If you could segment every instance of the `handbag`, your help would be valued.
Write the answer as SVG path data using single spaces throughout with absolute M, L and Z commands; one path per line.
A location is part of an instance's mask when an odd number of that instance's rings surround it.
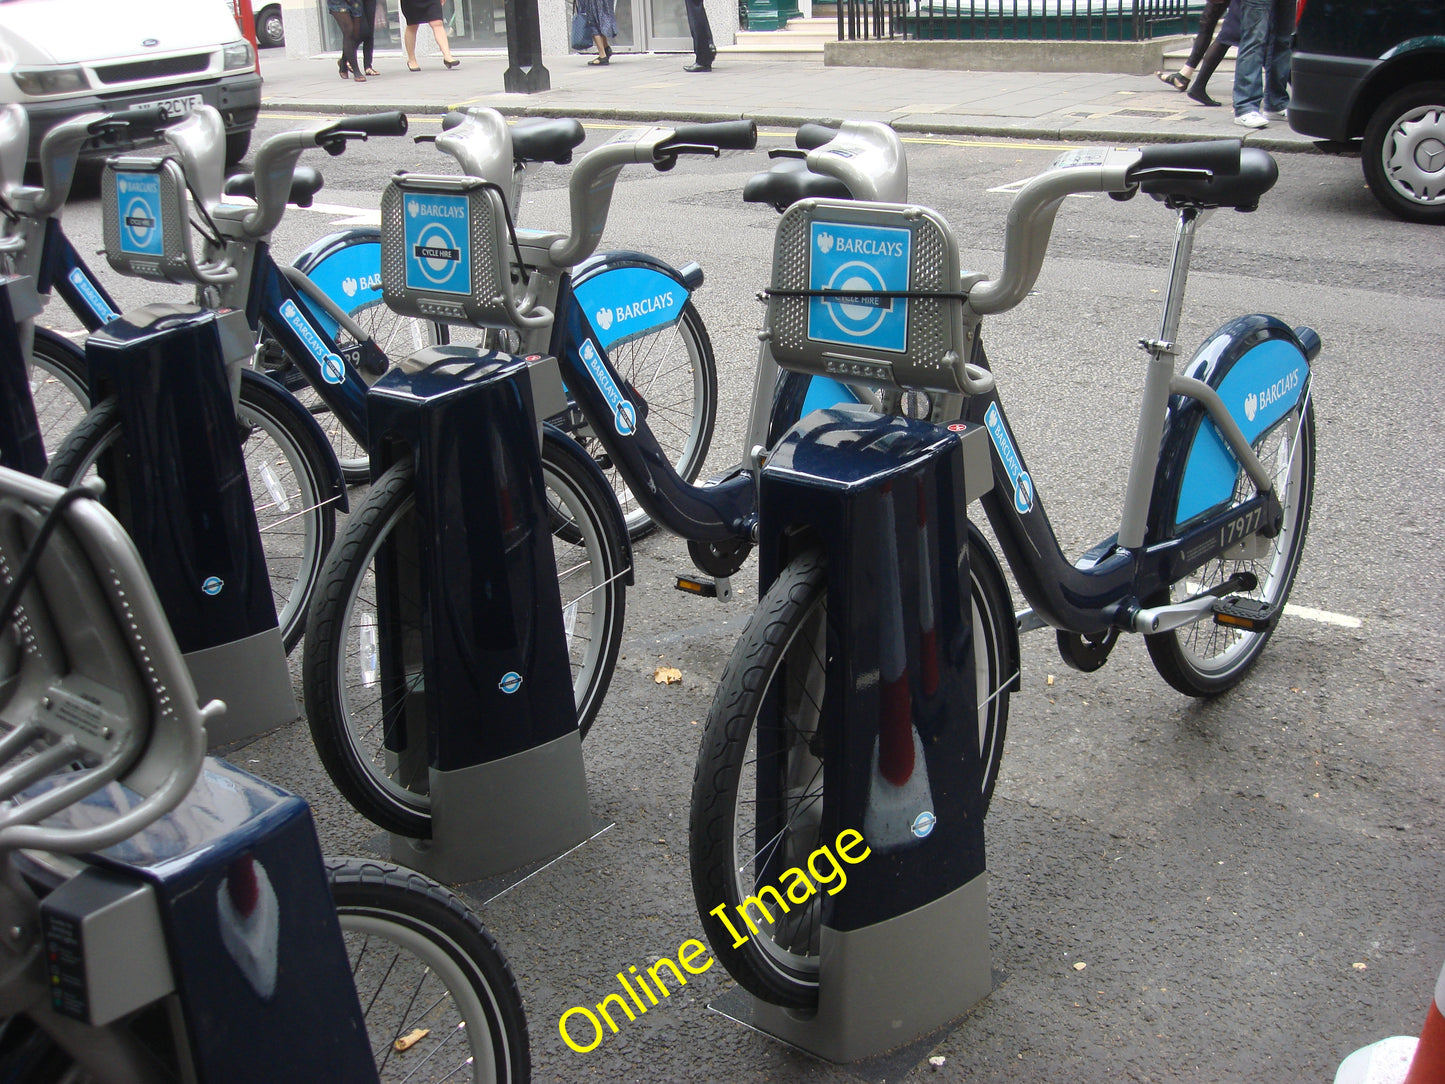
M 571 48 L 575 51 L 582 52 L 591 51 L 594 47 L 593 37 L 589 30 L 587 17 L 582 12 L 574 10 L 571 25 Z

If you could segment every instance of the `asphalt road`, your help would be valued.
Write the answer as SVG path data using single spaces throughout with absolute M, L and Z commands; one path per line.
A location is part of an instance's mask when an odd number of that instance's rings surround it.
M 639 543 L 622 660 L 586 749 L 591 810 L 612 829 L 479 910 L 509 955 L 528 1005 L 536 1080 L 917 1081 L 1328 1080 L 1348 1052 L 1386 1034 L 1417 1034 L 1445 953 L 1445 865 L 1440 844 L 1445 783 L 1440 626 L 1444 399 L 1438 377 L 1445 312 L 1445 248 L 1440 231 L 1389 219 L 1364 189 L 1357 160 L 1289 154 L 1276 189 L 1251 216 L 1221 211 L 1201 229 L 1180 339 L 1191 346 L 1236 313 L 1262 310 L 1317 329 L 1325 342 L 1313 377 L 1319 454 L 1313 519 L 1293 602 L 1315 613 L 1285 618 L 1253 676 L 1213 703 L 1185 700 L 1155 676 L 1141 643 L 1125 640 L 1104 670 L 1087 676 L 1064 668 L 1047 632 L 1024 638 L 1022 692 L 1014 697 L 1002 773 L 987 827 L 994 991 L 925 1054 L 944 1062 L 839 1069 L 783 1047 L 707 1010 L 733 983 L 716 967 L 585 1056 L 563 1046 L 556 1021 L 569 1006 L 597 1002 L 627 965 L 649 963 L 703 932 L 688 889 L 686 815 L 697 738 L 715 685 L 756 594 L 749 565 L 730 606 L 677 594 L 670 577 L 689 566 L 681 543 L 659 536 Z M 1170 213 L 1146 198 L 1122 204 L 1101 197 L 1068 199 L 1033 297 L 983 330 L 1011 417 L 1066 551 L 1076 554 L 1115 529 L 1144 360 L 1134 341 L 1156 333 L 1173 228 Z M 759 152 L 681 164 L 669 175 L 632 168 L 619 186 L 605 243 L 703 263 L 709 280 L 697 299 L 718 354 L 722 405 L 709 466 L 721 470 L 738 457 L 775 215 L 739 203 L 742 182 L 767 164 Z M 997 271 L 1008 187 L 1042 169 L 1062 146 L 934 139 L 908 143 L 913 195 L 953 223 L 967 267 Z M 328 177 L 323 210 L 290 214 L 275 244 L 283 258 L 377 200 L 383 180 L 399 166 L 450 171 L 407 140 L 375 140 L 317 165 Z M 326 851 L 374 848 L 376 833 L 334 794 L 300 722 L 235 752 L 233 759 L 312 801 Z M 531 181 L 521 222 L 535 226 L 564 222 L 565 169 L 546 168 Z M 97 200 L 81 197 L 67 210 L 67 225 L 83 252 L 99 247 Z M 123 305 L 161 296 L 151 284 L 116 284 Z M 653 683 L 660 664 L 682 670 L 681 685 Z M 275 116 L 262 129 L 281 130 L 295 119 Z

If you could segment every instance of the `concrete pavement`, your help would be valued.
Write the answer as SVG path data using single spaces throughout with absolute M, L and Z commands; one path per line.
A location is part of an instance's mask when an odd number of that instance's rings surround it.
M 586 54 L 544 57 L 552 88 L 528 95 L 503 92 L 507 56 L 498 52 L 459 52 L 461 67 L 445 71 L 437 57 L 423 57 L 421 72 L 409 72 L 400 53 L 378 53 L 375 63 L 382 74 L 361 84 L 338 78 L 335 55 L 296 59 L 272 50 L 261 53 L 264 104 L 267 109 L 332 112 L 392 109 L 431 114 L 463 105 L 486 105 L 508 114 L 639 120 L 707 120 L 749 117 L 761 124 L 785 126 L 821 119 L 877 119 L 907 132 L 1117 143 L 1178 141 L 1238 136 L 1271 151 L 1314 151 L 1315 144 L 1280 121 L 1256 132 L 1234 125 L 1229 105 L 1230 75 L 1219 72 L 1209 90 L 1225 105 L 1206 109 L 1152 76 L 1064 72 L 975 72 L 824 66 L 821 56 L 779 59 L 722 54 L 709 74 L 684 73 L 689 54 L 616 54 L 608 66 L 590 67 Z

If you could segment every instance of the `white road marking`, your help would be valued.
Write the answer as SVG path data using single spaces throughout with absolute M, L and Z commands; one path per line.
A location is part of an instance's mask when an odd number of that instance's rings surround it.
M 291 208 L 291 210 L 309 210 L 319 213 L 340 216 L 336 225 L 380 225 L 380 209 L 371 210 L 360 208 L 320 203 L 314 203 L 308 208 Z
M 1346 628 L 1361 628 L 1362 620 L 1356 617 L 1293 604 L 1286 604 L 1284 611 L 1285 615 L 1297 617 Z

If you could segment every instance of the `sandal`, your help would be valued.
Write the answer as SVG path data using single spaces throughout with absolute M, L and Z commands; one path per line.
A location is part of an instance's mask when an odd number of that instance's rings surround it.
M 609 55 L 605 55 L 593 59 L 587 63 L 590 66 L 604 66 L 608 64 L 610 59 Z
M 1190 80 L 1178 72 L 1165 73 L 1161 71 L 1155 73 L 1157 78 L 1161 81 L 1171 86 L 1182 93 L 1188 90 Z
M 365 76 L 372 77 L 379 76 L 381 73 L 373 68 L 367 67 L 365 70 Z

